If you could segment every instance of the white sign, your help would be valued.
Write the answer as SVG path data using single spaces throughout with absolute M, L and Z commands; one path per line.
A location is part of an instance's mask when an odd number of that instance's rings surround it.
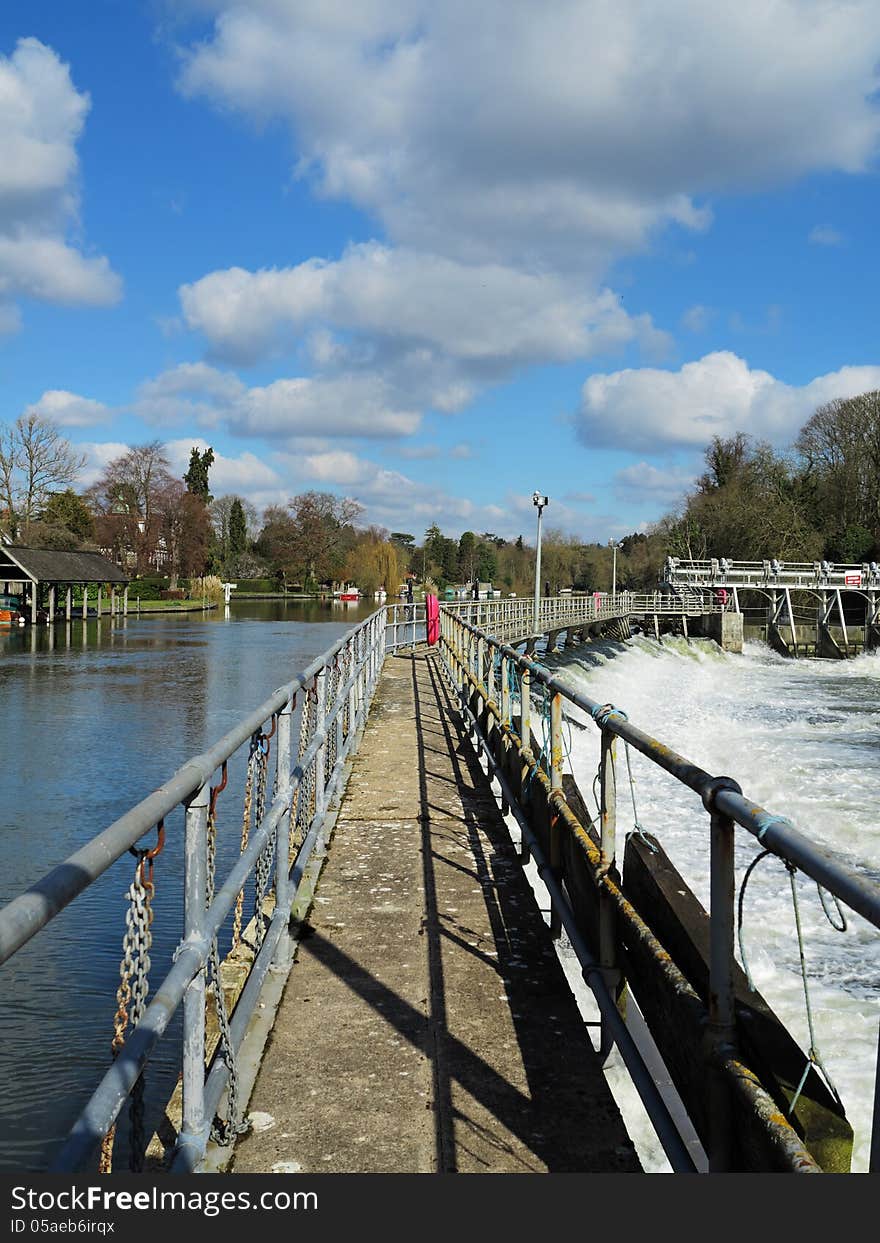
M 860 571 L 844 572 L 844 584 L 847 586 L 861 586 L 862 580 L 862 575 Z

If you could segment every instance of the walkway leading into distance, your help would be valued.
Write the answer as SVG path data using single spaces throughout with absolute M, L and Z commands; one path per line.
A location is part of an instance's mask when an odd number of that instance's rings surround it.
M 388 656 L 342 805 L 321 879 L 249 1105 L 272 1121 L 238 1140 L 233 1172 L 639 1172 L 639 1164 L 485 776 L 457 720 L 454 704 L 434 654 Z

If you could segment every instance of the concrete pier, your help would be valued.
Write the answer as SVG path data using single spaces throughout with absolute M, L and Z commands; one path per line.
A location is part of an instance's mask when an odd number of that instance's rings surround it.
M 248 1108 L 261 1124 L 236 1144 L 232 1172 L 638 1172 L 638 1160 L 557 959 L 549 932 L 517 861 L 493 794 L 466 739 L 435 657 L 421 653 L 387 659 L 314 900 Z

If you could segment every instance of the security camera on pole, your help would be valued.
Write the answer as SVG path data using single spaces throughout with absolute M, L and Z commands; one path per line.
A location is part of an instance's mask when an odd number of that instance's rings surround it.
M 537 635 L 541 632 L 540 621 L 541 543 L 541 529 L 542 511 L 549 503 L 550 498 L 535 491 L 532 500 L 538 511 L 537 524 L 537 536 L 534 605 L 534 630 Z

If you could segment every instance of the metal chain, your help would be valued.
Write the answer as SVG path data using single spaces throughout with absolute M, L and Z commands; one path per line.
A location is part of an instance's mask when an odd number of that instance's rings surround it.
M 153 861 L 164 845 L 164 823 L 159 822 L 157 846 L 151 850 L 130 849 L 137 859 L 134 876 L 126 894 L 129 905 L 126 914 L 126 928 L 123 940 L 123 955 L 120 965 L 120 984 L 116 994 L 117 1008 L 114 1018 L 114 1035 L 111 1044 L 112 1058 L 116 1059 L 124 1046 L 128 1027 L 135 1028 L 144 1014 L 149 991 L 150 949 L 152 944 L 153 900 L 155 888 L 153 880 Z M 144 1128 L 144 1071 L 140 1072 L 130 1094 L 130 1144 L 129 1167 L 133 1173 L 142 1172 L 146 1148 Z M 115 1123 L 102 1139 L 99 1167 L 101 1173 L 111 1173 L 116 1129 Z
M 209 982 L 213 984 L 218 1030 L 218 1048 L 220 1056 L 226 1064 L 228 1075 L 227 1099 L 229 1116 L 225 1120 L 215 1115 L 211 1127 L 211 1139 L 222 1146 L 228 1146 L 236 1135 L 248 1129 L 239 1119 L 237 1066 L 220 966 L 218 940 L 216 934 L 211 943 L 209 957 Z M 214 899 L 216 860 L 216 806 L 217 796 L 226 786 L 226 766 L 224 762 L 221 785 L 212 788 L 207 828 L 206 909 L 210 907 Z
M 251 822 L 254 782 L 257 757 L 260 750 L 261 731 L 257 729 L 251 737 L 246 774 L 240 848 L 240 853 L 243 854 L 248 844 Z M 233 950 L 238 946 L 241 940 L 244 887 L 243 885 L 237 896 L 235 905 L 231 949 Z
M 277 838 L 277 824 L 258 857 L 255 867 L 255 889 L 254 902 L 255 944 L 257 949 L 261 948 L 265 932 L 263 912 L 263 905 L 268 887 Z M 258 761 L 255 829 L 261 825 L 265 814 L 266 793 L 270 744 L 269 740 L 275 732 L 276 724 L 274 718 L 272 731 L 267 735 L 261 734 Z
M 306 836 L 314 814 L 316 801 L 315 797 L 316 785 L 316 763 L 314 759 L 302 774 L 297 804 L 296 827 L 297 845 L 301 845 Z M 299 748 L 299 760 L 305 755 L 314 732 L 317 709 L 317 690 L 313 685 L 309 690 L 303 705 L 301 717 Z

